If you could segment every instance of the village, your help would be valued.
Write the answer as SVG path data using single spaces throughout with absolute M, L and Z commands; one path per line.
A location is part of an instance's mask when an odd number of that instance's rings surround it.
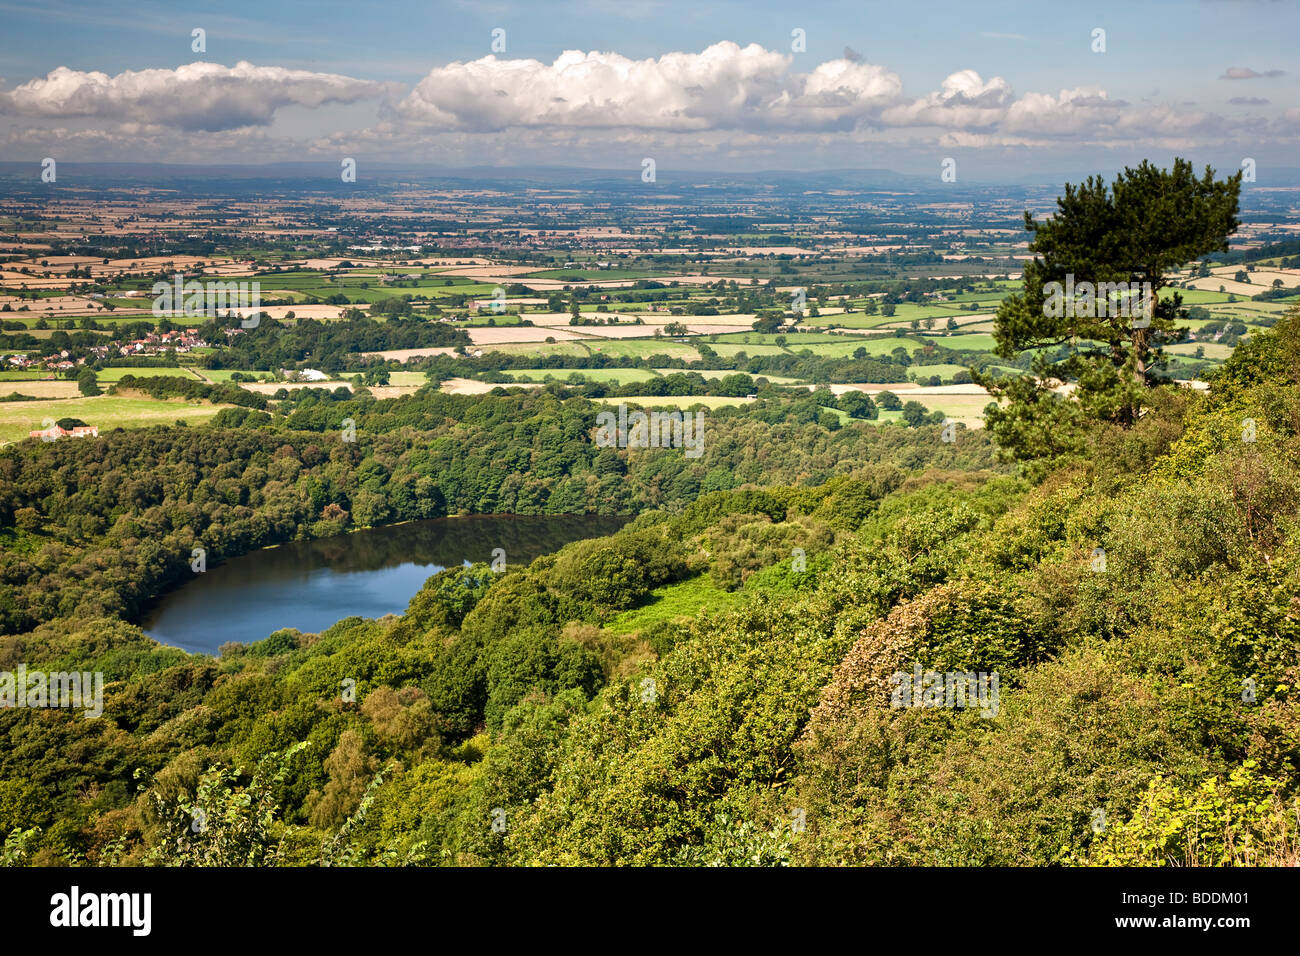
M 36 357 L 27 352 L 15 352 L 0 356 L 4 368 L 23 371 L 46 370 L 57 375 L 97 361 L 109 361 L 120 358 L 162 357 L 186 353 L 196 348 L 208 347 L 208 343 L 199 336 L 199 328 L 189 328 L 182 330 L 152 332 L 142 336 L 123 341 L 114 340 L 89 348 L 86 354 L 76 357 L 67 349 Z M 227 333 L 239 333 L 241 329 L 228 329 Z

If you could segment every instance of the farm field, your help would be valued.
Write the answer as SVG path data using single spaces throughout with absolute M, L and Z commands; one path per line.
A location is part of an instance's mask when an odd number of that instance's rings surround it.
M 596 399 L 601 403 L 613 405 L 623 404 L 648 408 L 674 408 L 685 409 L 698 405 L 709 409 L 748 404 L 755 400 L 742 397 L 704 396 L 627 396 Z
M 1205 343 L 1182 343 L 1169 346 L 1165 346 L 1165 351 L 1175 355 L 1186 356 L 1192 356 L 1199 349 L 1203 350 L 1204 358 L 1219 360 L 1226 360 L 1231 354 L 1234 349 L 1230 346 L 1210 342 Z
M 498 352 L 514 355 L 535 355 L 540 357 L 549 355 L 586 356 L 592 354 L 592 350 L 580 342 L 559 342 L 547 343 L 543 341 L 528 343 L 505 343 L 481 346 L 481 352 Z M 425 350 L 407 350 L 424 354 L 455 354 L 453 349 L 427 349 Z M 396 355 L 396 353 L 377 353 L 382 354 Z M 618 354 L 612 351 L 605 354 Z
M 239 383 L 241 387 L 249 391 L 269 396 L 284 388 L 290 392 L 305 388 L 319 388 L 333 390 L 341 387 L 351 391 L 353 387 L 352 382 L 341 380 L 330 380 L 318 382 L 267 382 Z
M 549 377 L 559 381 L 567 381 L 572 375 L 577 375 L 590 381 L 623 383 L 644 381 L 659 377 L 654 370 L 634 368 L 626 369 L 515 369 L 505 370 L 504 374 L 508 374 L 517 379 L 525 379 L 535 381 L 543 381 Z
M 75 398 L 81 394 L 75 381 L 67 380 L 0 380 L 0 400 L 12 393 L 26 396 L 42 398 Z
M 194 373 L 203 378 L 218 383 L 229 382 L 234 374 L 241 371 L 243 375 L 257 376 L 257 378 L 269 380 L 272 376 L 271 372 L 263 371 L 224 369 L 196 369 Z
M 666 375 L 681 371 L 687 371 L 700 375 L 706 379 L 712 380 L 719 379 L 738 374 L 738 370 L 724 369 L 709 369 L 705 370 L 693 369 L 688 370 L 668 369 L 655 369 L 659 374 Z M 756 379 L 763 378 L 774 384 L 787 385 L 804 384 L 803 380 L 764 373 L 758 373 L 751 376 Z
M 915 381 L 920 378 L 927 378 L 937 375 L 945 379 L 950 379 L 954 374 L 967 370 L 967 366 L 946 363 L 933 365 L 914 365 L 908 368 L 908 378 Z
M 169 376 L 188 378 L 199 380 L 202 376 L 186 368 L 140 367 L 135 368 L 127 367 L 109 367 L 96 372 L 97 380 L 102 384 L 108 384 L 116 382 L 127 376 L 142 378 Z
M 674 359 L 679 358 L 689 361 L 698 361 L 700 356 L 697 350 L 689 344 L 653 339 L 637 339 L 635 340 L 591 342 L 585 344 L 590 354 L 600 354 L 608 356 L 646 358 L 657 355 L 661 355 Z
M 972 428 L 983 428 L 983 411 L 992 400 L 988 394 L 933 394 L 925 388 L 899 395 L 905 400 L 917 400 L 930 411 L 937 411 Z
M 721 343 L 709 346 L 719 355 L 725 358 L 731 359 L 741 353 L 749 356 L 786 354 L 788 350 L 775 345 L 763 344 L 748 344 Z
M 908 337 L 880 336 L 881 337 L 856 339 L 835 337 L 826 337 L 819 343 L 798 346 L 790 350 L 797 353 L 806 349 L 816 355 L 842 358 L 854 356 L 859 348 L 864 349 L 866 355 L 876 357 L 890 354 L 896 349 L 901 347 L 909 351 L 922 346 L 919 340 Z
M 64 418 L 77 418 L 100 429 L 101 435 L 114 428 L 135 428 L 153 425 L 170 425 L 181 419 L 192 424 L 199 424 L 215 416 L 224 406 L 205 404 L 191 404 L 181 401 L 161 401 L 153 399 L 105 395 L 44 402 L 0 403 L 0 441 L 9 442 L 27 439 L 29 431 L 41 429 L 46 421 Z M 61 439 L 75 442 L 85 439 Z

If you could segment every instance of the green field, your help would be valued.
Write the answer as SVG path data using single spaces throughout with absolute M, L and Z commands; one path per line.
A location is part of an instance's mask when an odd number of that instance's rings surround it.
M 938 340 L 944 346 L 952 349 L 969 351 L 992 352 L 997 346 L 993 335 L 985 333 L 958 333 L 950 336 L 946 336 Z
M 872 329 L 893 322 L 896 318 L 883 316 L 879 314 L 869 315 L 860 311 L 856 311 L 852 313 L 839 313 L 832 315 L 821 315 L 816 317 L 806 316 L 801 320 L 800 324 L 822 327 L 833 327 L 853 329 Z
M 100 429 L 101 435 L 116 427 L 130 428 L 161 424 L 170 425 L 180 418 L 196 424 L 214 417 L 224 406 L 103 395 L 83 398 L 16 403 L 0 403 L 0 441 L 10 442 L 27 438 L 30 431 L 43 429 L 46 419 L 56 420 L 67 417 L 77 418 Z
M 982 418 L 984 410 L 993 400 L 990 396 L 978 394 L 972 395 L 910 395 L 905 391 L 897 394 L 905 403 L 910 400 L 918 401 L 930 411 L 938 411 L 951 418 Z
M 879 409 L 877 418 L 867 420 L 870 424 L 884 425 L 902 422 L 902 414 L 901 410 L 890 411 L 889 410 Z
M 914 319 L 921 320 L 928 318 L 935 318 L 935 328 L 941 328 L 949 316 L 970 315 L 969 310 L 957 308 L 958 303 L 898 303 L 895 308 L 894 320 L 909 322 Z
M 681 358 L 688 361 L 700 360 L 699 353 L 690 345 L 664 340 L 649 339 L 617 340 L 603 340 L 587 339 L 583 344 L 589 349 L 590 353 L 614 356 L 648 357 L 656 355 L 662 355 L 672 358 Z
M 703 574 L 673 584 L 653 589 L 648 603 L 617 615 L 606 626 L 607 630 L 619 634 L 639 632 L 657 623 L 692 617 L 703 607 L 717 611 L 736 604 L 744 598 L 742 592 L 729 592 L 717 587 L 709 574 Z
M 897 348 L 905 348 L 909 354 L 916 349 L 922 347 L 924 341 L 910 336 L 900 338 L 892 335 L 883 335 L 866 338 L 848 338 L 836 336 L 823 336 L 819 344 L 798 346 L 791 351 L 798 352 L 806 349 L 817 355 L 842 358 L 852 356 L 860 348 L 864 349 L 868 356 L 890 355 Z
M 1181 297 L 1184 305 L 1219 303 L 1227 303 L 1229 294 L 1210 290 L 1188 289 L 1181 288 L 1173 290 L 1167 288 L 1161 291 L 1161 298 L 1172 298 L 1173 293 L 1177 292 Z
M 228 369 L 203 369 L 198 371 L 199 375 L 214 382 L 219 383 L 229 382 L 234 374 L 241 371 L 244 376 L 253 376 L 262 381 L 268 381 L 273 379 L 272 373 L 267 371 L 259 371 Z M 414 373 L 419 375 L 423 378 L 422 373 Z
M 749 345 L 775 345 L 778 336 L 783 338 L 788 346 L 792 347 L 796 345 L 821 342 L 841 338 L 816 332 L 762 333 L 752 331 L 742 332 L 722 333 L 716 336 L 717 343 L 728 345 L 742 344 Z M 710 335 L 709 341 L 712 346 L 714 337 Z
M 586 356 L 591 354 L 588 348 L 578 342 L 567 341 L 552 343 L 539 342 L 535 343 L 517 343 L 483 344 L 474 347 L 485 352 L 501 352 L 509 354 L 540 356 L 556 355 L 575 356 Z M 618 354 L 611 351 L 605 354 Z
M 585 269 L 576 267 L 569 269 L 550 269 L 526 274 L 520 278 L 524 280 L 531 278 L 576 282 L 584 282 L 650 278 L 666 278 L 669 282 L 672 278 L 661 271 L 630 269 Z
M 1232 354 L 1233 347 L 1217 343 L 1207 342 L 1205 343 L 1183 343 L 1164 347 L 1165 351 L 1174 355 L 1189 357 L 1194 355 L 1198 348 L 1202 348 L 1204 357 L 1208 359 L 1225 360 Z
M 721 356 L 730 359 L 743 352 L 748 356 L 784 354 L 787 350 L 775 345 L 755 344 L 748 345 L 742 344 L 720 344 L 708 346 Z
M 198 375 L 185 368 L 140 367 L 136 368 L 124 367 L 110 367 L 97 372 L 97 380 L 102 383 L 111 383 L 119 381 L 127 375 L 139 378 L 166 376 L 175 376 L 198 379 Z
M 409 372 L 399 371 L 390 373 L 390 385 L 395 386 L 422 386 L 428 383 L 428 379 L 424 372 Z
M 678 371 L 688 371 L 700 375 L 706 379 L 714 380 L 723 378 L 743 372 L 743 370 L 721 369 L 717 370 L 711 369 L 702 370 L 692 369 L 688 370 L 666 369 L 656 369 L 662 375 L 668 375 Z M 762 373 L 752 376 L 756 379 L 763 378 L 774 384 L 784 385 L 789 384 L 804 384 L 803 380 L 781 376 Z
M 589 381 L 622 383 L 644 381 L 659 377 L 653 370 L 635 368 L 620 369 L 511 369 L 502 371 L 518 380 L 536 381 L 540 382 L 549 377 L 559 381 L 566 381 L 574 374 L 580 375 Z
M 709 409 L 745 404 L 750 400 L 739 397 L 703 396 L 628 396 L 597 399 L 601 403 L 614 405 L 623 404 L 648 408 L 675 408 L 686 409 L 694 405 L 701 405 Z
M 497 314 L 489 313 L 474 313 L 464 320 L 458 320 L 455 324 L 459 327 L 511 327 L 523 325 L 520 315 L 504 313 Z
M 950 380 L 958 371 L 967 371 L 967 366 L 947 363 L 934 365 L 914 365 L 908 368 L 908 378 L 914 381 L 918 379 L 931 377 L 937 375 L 946 380 Z

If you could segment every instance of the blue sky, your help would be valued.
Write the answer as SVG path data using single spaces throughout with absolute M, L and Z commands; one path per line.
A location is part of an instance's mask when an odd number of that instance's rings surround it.
M 69 158 L 166 159 L 184 162 L 215 156 L 250 162 L 323 157 L 345 150 L 388 161 L 618 163 L 640 151 L 659 150 L 682 166 L 775 168 L 926 165 L 935 154 L 956 155 L 981 170 L 1018 162 L 1048 168 L 1179 152 L 1209 161 L 1245 154 L 1275 165 L 1293 156 L 1300 127 L 1300 72 L 1293 68 L 1300 4 L 1262 0 L 1137 0 L 1075 4 L 1036 2 L 837 2 L 815 3 L 568 0 L 553 2 L 222 3 L 18 3 L 0 0 L 0 160 L 22 160 L 60 150 Z M 720 41 L 735 44 L 707 60 L 635 70 L 635 90 L 609 80 L 634 63 L 679 54 L 696 57 Z M 228 68 L 245 61 L 261 73 L 189 77 L 172 85 L 162 72 L 129 79 L 140 71 L 171 71 L 197 61 Z M 490 55 L 493 29 L 505 29 L 505 49 L 487 69 L 449 69 Z M 560 71 L 556 57 L 573 50 L 614 56 Z M 193 28 L 206 30 L 206 53 L 191 52 Z M 804 30 L 807 49 L 792 51 L 791 31 Z M 29 87 L 62 67 L 59 85 Z M 741 54 L 751 43 L 783 61 Z M 1096 28 L 1105 30 L 1105 53 L 1092 51 Z M 612 94 L 606 122 L 596 100 Z M 537 61 L 530 74 L 507 63 Z M 202 92 L 222 83 L 220 102 Z M 298 72 L 277 80 L 274 68 Z

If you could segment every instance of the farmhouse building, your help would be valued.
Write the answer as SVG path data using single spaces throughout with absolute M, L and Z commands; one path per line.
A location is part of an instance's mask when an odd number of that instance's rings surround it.
M 98 426 L 75 426 L 70 429 L 66 429 L 56 424 L 47 429 L 29 432 L 29 437 L 50 440 L 66 437 L 98 437 Z

